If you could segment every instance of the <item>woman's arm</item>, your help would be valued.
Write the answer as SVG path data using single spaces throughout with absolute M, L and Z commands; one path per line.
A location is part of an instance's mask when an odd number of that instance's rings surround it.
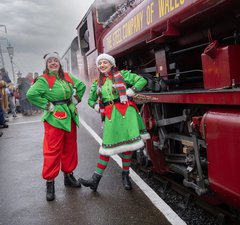
M 42 109 L 46 109 L 47 105 L 48 105 L 48 101 L 45 97 L 46 90 L 48 86 L 48 84 L 45 79 L 46 78 L 39 77 L 34 84 L 34 85 L 31 86 L 26 95 L 28 100 L 34 105 L 35 105 Z
M 75 95 L 74 96 L 78 101 L 79 102 L 80 102 L 84 94 L 86 89 L 86 85 L 81 81 L 77 78 L 73 76 L 73 75 L 69 73 L 69 75 L 72 79 L 74 84 L 74 88 L 76 91 Z
M 124 78 L 125 81 L 128 86 L 132 86 L 130 87 L 132 88 L 134 92 L 139 91 L 141 91 L 143 87 L 147 84 L 147 80 L 144 78 L 134 73 L 132 73 L 129 71 L 122 70 L 121 73 Z
M 91 87 L 89 96 L 88 101 L 88 103 L 90 107 L 94 108 L 96 102 L 98 98 L 97 91 L 97 81 L 94 81 Z

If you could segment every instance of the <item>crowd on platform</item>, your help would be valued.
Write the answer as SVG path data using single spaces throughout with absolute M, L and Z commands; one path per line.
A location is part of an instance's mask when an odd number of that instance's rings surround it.
M 4 68 L 1 68 L 0 71 L 0 128 L 8 128 L 8 124 L 9 120 L 10 117 L 17 118 L 17 114 L 21 114 L 24 116 L 30 116 L 37 113 L 41 113 L 42 111 L 38 108 L 37 107 L 32 105 L 27 99 L 26 94 L 29 89 L 39 75 L 36 71 L 33 75 L 33 73 L 29 73 L 24 77 L 18 77 L 17 80 L 16 84 L 13 83 L 9 77 L 8 73 L 6 72 Z M 0 131 L 0 138 L 3 134 L 4 133 Z

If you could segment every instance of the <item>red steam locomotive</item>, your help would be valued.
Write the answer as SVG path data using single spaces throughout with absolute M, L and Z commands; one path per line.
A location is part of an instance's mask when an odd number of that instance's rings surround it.
M 146 142 L 146 148 L 141 156 L 143 160 L 151 160 L 153 171 L 161 174 L 171 172 L 182 176 L 183 185 L 194 190 L 197 194 L 215 201 L 216 204 L 222 202 L 240 209 L 240 162 L 240 114 L 240 0 L 119 0 L 114 2 L 106 0 L 97 0 L 91 6 L 77 28 L 77 37 L 73 42 L 70 48 L 71 52 L 70 57 L 75 58 L 75 62 L 72 67 L 78 66 L 80 78 L 89 84 L 98 74 L 95 64 L 95 60 L 98 54 L 104 52 L 112 55 L 116 58 L 117 66 L 121 69 L 126 69 L 142 75 L 148 80 L 148 84 L 144 91 L 138 94 L 136 100 L 141 104 L 141 111 L 152 139 Z M 88 112 L 85 118 L 89 123 L 97 117 Z M 77 52 L 75 46 L 79 46 Z

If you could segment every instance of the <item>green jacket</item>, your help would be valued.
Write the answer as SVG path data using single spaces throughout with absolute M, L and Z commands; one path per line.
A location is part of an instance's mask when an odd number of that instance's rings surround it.
M 71 102 L 69 105 L 65 104 L 54 105 L 54 111 L 50 112 L 46 111 L 46 107 L 49 102 L 55 101 L 59 101 L 69 99 L 72 97 L 73 93 L 77 95 L 81 100 L 86 88 L 86 85 L 71 74 L 68 74 L 73 81 L 74 85 L 70 83 L 59 78 L 56 74 L 50 72 L 49 76 L 56 76 L 57 78 L 52 88 L 49 88 L 49 85 L 46 79 L 42 76 L 38 77 L 36 81 L 32 87 L 28 90 L 27 95 L 28 100 L 33 104 L 42 109 L 45 110 L 43 116 L 42 117 L 42 121 L 46 121 L 53 126 L 67 131 L 71 131 L 71 120 L 73 120 L 78 127 L 79 123 L 78 113 L 77 109 L 74 103 Z
M 141 91 L 142 88 L 147 84 L 147 80 L 140 76 L 134 73 L 132 73 L 128 71 L 122 70 L 121 72 L 120 70 L 122 77 L 123 75 L 124 80 L 126 83 L 126 85 L 130 87 L 133 86 L 136 91 Z M 111 79 L 107 78 L 101 90 L 102 94 L 102 98 L 103 102 L 105 102 L 118 98 L 118 92 L 116 91 L 112 92 L 113 87 L 112 86 L 113 83 Z M 90 93 L 89 95 L 88 102 L 89 106 L 94 107 L 95 104 L 98 98 L 97 89 L 97 81 L 94 81 L 91 87 Z

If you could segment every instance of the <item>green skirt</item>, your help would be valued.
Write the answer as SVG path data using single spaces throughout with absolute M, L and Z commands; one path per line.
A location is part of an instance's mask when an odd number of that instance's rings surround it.
M 130 151 L 134 151 L 143 148 L 144 144 L 143 140 L 151 138 L 149 137 L 151 136 L 147 133 L 145 125 L 142 118 L 139 113 L 134 107 L 128 106 L 126 111 L 125 116 L 122 116 L 120 112 L 119 112 L 114 105 L 112 112 L 110 121 L 106 116 L 105 118 L 103 130 L 103 141 L 101 146 L 98 152 L 103 155 L 108 155 L 108 156 L 125 152 Z

